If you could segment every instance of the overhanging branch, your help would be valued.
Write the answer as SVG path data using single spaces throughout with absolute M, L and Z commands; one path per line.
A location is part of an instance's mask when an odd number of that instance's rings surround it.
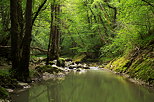
M 33 25 L 39 13 L 47 1 L 48 0 L 44 0 L 44 1 L 39 7 L 33 19 L 32 20 L 32 25 Z
M 146 3 L 152 7 L 154 7 L 154 5 L 149 2 L 145 0 L 141 0 Z

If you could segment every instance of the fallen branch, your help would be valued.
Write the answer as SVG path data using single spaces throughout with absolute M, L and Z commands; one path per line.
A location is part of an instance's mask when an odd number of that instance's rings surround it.
M 0 48 L 11 48 L 11 46 L 1 46 L 0 44 Z
M 47 53 L 48 51 L 47 50 L 36 47 L 31 47 L 32 50 L 37 50 L 41 52 Z

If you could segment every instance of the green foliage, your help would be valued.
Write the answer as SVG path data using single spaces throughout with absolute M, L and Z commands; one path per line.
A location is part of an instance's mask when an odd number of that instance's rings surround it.
M 8 69 L 1 69 L 0 72 L 0 80 L 1 78 L 0 83 L 0 87 L 9 88 L 16 88 L 17 84 L 18 84 L 16 79 L 12 78 L 12 76 L 10 74 Z M 2 91 L 4 91 L 3 89 Z M 4 93 L 4 95 L 5 95 L 5 94 Z
M 0 71 L 0 75 L 3 76 L 9 76 L 10 74 L 8 69 L 1 69 Z
M 129 53 L 132 49 L 143 47 L 147 45 L 153 38 L 154 40 L 154 34 L 153 30 L 154 24 L 154 19 L 153 8 L 144 2 L 143 1 L 133 0 L 121 0 L 121 2 L 116 2 L 118 1 L 114 0 L 110 3 L 115 3 L 117 8 L 118 8 L 117 22 L 117 26 L 115 30 L 116 34 L 116 35 L 112 41 L 111 43 L 107 44 L 101 48 L 102 55 L 100 56 L 105 57 L 111 57 L 120 56 L 125 53 Z
M 46 12 L 41 12 L 41 13 L 36 20 L 33 28 L 33 35 L 32 46 L 36 46 L 43 49 L 47 49 L 48 45 L 48 42 L 50 30 L 50 8 L 49 6 L 46 10 Z
M 132 50 L 136 48 L 140 48 L 146 46 L 150 41 L 154 39 L 154 8 L 150 5 L 154 5 L 153 0 L 148 0 L 149 3 L 145 2 L 141 0 L 100 0 L 61 0 L 62 1 L 57 0 L 56 3 L 61 4 L 61 13 L 57 16 L 61 23 L 55 22 L 59 27 L 61 33 L 60 42 L 61 56 L 68 55 L 72 56 L 77 55 L 84 53 L 88 54 L 93 53 L 104 62 L 111 60 L 116 57 L 122 56 L 123 54 L 128 53 Z M 40 12 L 33 26 L 32 37 L 32 42 L 31 46 L 38 47 L 41 49 L 47 49 L 49 40 L 50 30 L 51 16 L 53 13 L 51 10 L 50 5 L 55 5 L 54 0 L 48 0 L 47 2 Z M 0 1 L 0 6 L 4 12 L 0 13 L 0 42 L 6 38 L 10 33 L 5 31 L 10 26 L 10 22 L 6 22 L 9 18 L 8 13 L 9 15 L 9 1 Z M 39 7 L 45 0 L 33 0 L 33 16 L 34 16 Z M 23 10 L 25 10 L 26 2 L 27 1 L 23 1 L 22 4 Z M 38 52 L 32 50 L 32 54 Z
M 154 34 L 148 32 L 153 30 L 154 22 L 153 8 L 146 3 L 142 1 L 134 0 L 120 0 L 122 1 L 116 0 L 108 1 L 106 2 L 102 0 L 74 0 L 76 1 L 69 0 L 65 0 L 59 3 L 64 6 L 61 7 L 62 11 L 58 17 L 61 21 L 59 25 L 61 32 L 61 39 L 60 37 L 61 43 L 60 42 L 61 50 L 61 55 L 69 55 L 73 56 L 74 54 L 91 53 L 96 53 L 98 58 L 100 54 L 100 57 L 103 61 L 111 59 L 115 57 L 121 56 L 123 53 L 127 53 L 136 47 L 140 47 L 145 46 L 148 42 L 154 38 Z M 33 41 L 32 46 L 36 46 L 43 49 L 47 49 L 50 30 L 50 23 L 51 21 L 50 14 L 52 14 L 51 10 L 48 5 L 44 11 L 41 11 L 38 17 L 35 22 L 33 29 Z M 36 4 L 34 7 L 34 11 L 36 11 L 38 7 L 43 1 L 35 0 L 34 4 Z M 54 4 L 52 1 L 48 1 L 46 5 Z M 112 9 L 116 7 L 117 13 Z M 115 12 L 117 17 L 115 19 Z M 100 53 L 98 53 L 101 52 L 101 56 Z
M 90 53 L 92 52 L 97 53 L 99 50 L 100 46 L 102 46 L 103 42 L 102 40 L 103 38 L 103 33 L 104 31 L 103 24 L 101 24 L 100 19 L 101 18 L 97 17 L 99 8 L 92 7 L 93 0 L 86 1 L 82 0 L 73 1 L 73 2 L 70 0 L 66 0 L 64 3 L 65 6 L 62 8 L 64 13 L 63 14 L 62 20 L 64 21 L 64 25 L 62 27 L 63 30 L 62 31 L 63 35 L 62 36 L 63 39 L 62 44 L 62 51 L 68 51 L 64 54 L 69 54 L 71 53 L 76 54 L 80 54 L 84 52 Z M 100 10 L 99 12 L 101 12 Z M 103 19 L 102 17 L 101 19 Z M 101 38 L 102 36 L 102 39 Z
M 3 99 L 8 98 L 9 94 L 6 89 L 0 86 L 0 99 Z
M 10 39 L 7 39 L 9 35 L 9 30 L 10 24 L 9 26 L 10 22 L 9 21 L 10 19 L 9 12 L 10 14 L 9 9 L 9 1 L 7 0 L 2 0 L 4 1 L 1 0 L 0 3 L 0 12 L 1 10 L 0 17 L 0 44 L 5 45 L 5 41 L 6 42 L 5 40 L 9 40 Z

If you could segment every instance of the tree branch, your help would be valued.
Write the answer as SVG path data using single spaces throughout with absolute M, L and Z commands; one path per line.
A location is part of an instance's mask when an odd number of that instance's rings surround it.
M 40 51 L 41 52 L 47 53 L 47 50 L 36 47 L 31 47 L 31 49 Z
M 47 1 L 48 0 L 44 0 L 44 1 L 39 7 L 33 19 L 32 20 L 32 25 L 33 25 L 39 13 Z
M 152 7 L 154 7 L 154 5 L 149 2 L 145 0 L 141 0 L 146 3 Z

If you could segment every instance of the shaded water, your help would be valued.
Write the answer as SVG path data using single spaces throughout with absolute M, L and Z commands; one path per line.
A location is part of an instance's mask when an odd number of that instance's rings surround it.
M 96 70 L 94 71 L 89 71 L 85 73 L 80 74 L 78 73 L 73 73 L 69 75 L 63 80 L 51 80 L 41 83 L 34 85 L 34 87 L 30 88 L 30 89 L 20 93 L 12 95 L 13 102 L 154 102 L 154 91 L 151 91 L 141 86 L 138 86 L 128 82 L 120 76 L 118 76 L 106 71 L 102 71 Z

